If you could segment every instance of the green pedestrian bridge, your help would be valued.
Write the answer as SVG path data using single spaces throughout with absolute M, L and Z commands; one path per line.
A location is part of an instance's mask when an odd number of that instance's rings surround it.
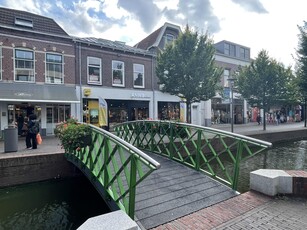
M 140 225 L 147 229 L 152 228 L 238 195 L 237 188 L 241 161 L 258 153 L 271 146 L 271 143 L 241 135 L 211 128 L 182 123 L 163 121 L 135 121 L 120 124 L 114 127 L 114 134 L 91 125 L 92 133 L 92 140 L 90 145 L 66 154 L 67 159 L 77 166 L 88 178 L 96 188 L 107 203 L 111 210 L 122 210 Z

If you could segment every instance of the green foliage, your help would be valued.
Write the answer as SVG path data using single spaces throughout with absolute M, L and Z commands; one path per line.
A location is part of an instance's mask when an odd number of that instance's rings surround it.
M 299 43 L 297 51 L 298 58 L 297 61 L 297 70 L 296 74 L 298 78 L 298 83 L 301 94 L 301 98 L 306 99 L 307 97 L 307 36 L 306 29 L 307 23 L 305 22 L 304 21 L 305 26 L 301 27 L 302 26 L 298 26 L 299 32 L 300 30 L 299 39 Z
M 295 78 L 290 67 L 286 68 L 285 69 L 284 65 L 269 57 L 267 52 L 265 50 L 261 50 L 256 59 L 248 66 L 239 68 L 239 70 L 236 76 L 238 81 L 237 82 L 238 87 L 239 91 L 244 98 L 249 102 L 249 104 L 257 106 L 266 110 L 270 108 L 271 105 L 282 104 L 287 104 L 293 102 L 295 99 L 295 95 L 294 91 L 296 87 Z
M 60 140 L 62 145 L 65 150 L 65 152 L 70 153 L 76 150 L 78 151 L 82 148 L 87 146 L 91 144 L 91 128 L 87 125 L 78 123 L 76 119 L 72 118 L 71 118 L 66 121 L 56 126 L 55 131 L 54 129 L 55 136 L 59 137 Z
M 188 26 L 186 26 L 185 30 L 173 44 L 169 45 L 158 55 L 157 62 L 156 73 L 159 79 L 158 85 L 159 83 L 162 87 L 162 92 L 166 92 L 186 99 L 188 107 L 191 103 L 209 99 L 215 96 L 216 91 L 218 88 L 217 84 L 220 80 L 222 73 L 222 69 L 216 66 L 214 57 L 215 51 L 212 40 L 208 38 L 208 34 L 200 35 L 196 32 L 192 32 Z

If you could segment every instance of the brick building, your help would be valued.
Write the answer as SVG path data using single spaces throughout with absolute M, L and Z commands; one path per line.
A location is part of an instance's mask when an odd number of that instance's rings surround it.
M 75 48 L 72 38 L 52 19 L 26 12 L 4 8 L 0 8 L 0 115 L 1 136 L 5 127 L 16 122 L 19 128 L 17 133 L 21 134 L 21 129 L 24 118 L 33 113 L 37 115 L 40 121 L 41 133 L 44 135 L 52 134 L 56 123 L 62 121 L 75 112 L 76 105 L 79 101 L 75 93 Z

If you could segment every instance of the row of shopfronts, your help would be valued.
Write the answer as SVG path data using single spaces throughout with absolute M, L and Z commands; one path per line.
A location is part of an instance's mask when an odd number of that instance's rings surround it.
M 0 110 L 1 114 L 0 125 L 2 130 L 1 137 L 3 134 L 3 130 L 12 124 L 16 125 L 19 135 L 23 135 L 22 127 L 28 116 L 34 112 L 37 116 L 40 123 L 42 135 L 54 135 L 54 129 L 58 123 L 65 121 L 71 116 L 75 117 L 80 121 L 98 126 L 100 126 L 99 116 L 100 112 L 99 98 L 103 98 L 106 102 L 107 106 L 106 115 L 106 123 L 103 128 L 112 129 L 113 125 L 128 121 L 155 119 L 162 120 L 185 121 L 186 105 L 178 97 L 162 93 L 158 91 L 137 91 L 126 89 L 126 90 L 95 87 L 65 87 L 61 88 L 50 86 L 27 85 L 27 87 L 15 84 L 15 86 L 6 85 L 1 92 L 10 90 L 10 96 L 6 98 L 2 95 L 0 102 Z M 231 123 L 231 108 L 232 104 L 219 98 L 213 98 L 206 105 L 196 104 L 192 108 L 201 108 L 205 111 L 204 113 L 200 110 L 192 110 L 192 123 L 198 125 L 209 126 L 212 124 L 224 124 Z M 234 101 L 234 124 L 242 124 L 251 121 L 256 121 L 257 114 L 262 112 L 257 108 L 252 108 L 247 106 L 246 101 L 236 98 Z M 267 115 L 267 121 L 274 120 L 274 115 L 278 110 L 281 115 L 286 117 L 285 121 L 299 121 L 303 116 L 303 111 L 301 106 L 270 110 Z M 62 96 L 60 92 L 66 92 Z M 205 120 L 209 121 L 205 124 Z
M 0 84 L 1 89 L 8 92 L 6 97 L 2 96 L 0 103 L 0 110 L 1 114 L 0 125 L 1 128 L 0 137 L 2 137 L 4 129 L 11 125 L 15 125 L 18 129 L 18 135 L 23 136 L 22 126 L 26 122 L 30 114 L 36 114 L 40 124 L 42 135 L 54 135 L 54 129 L 58 123 L 65 121 L 72 116 L 83 122 L 99 126 L 99 115 L 100 111 L 99 104 L 99 98 L 103 98 L 107 104 L 107 124 L 105 128 L 111 128 L 116 124 L 128 121 L 154 119 L 168 120 L 185 121 L 185 106 L 176 96 L 167 95 L 157 91 L 142 91 L 126 90 L 107 88 L 102 89 L 99 87 L 82 87 L 80 92 L 80 87 L 71 87 L 63 86 L 59 88 L 57 87 L 45 85 L 13 84 Z

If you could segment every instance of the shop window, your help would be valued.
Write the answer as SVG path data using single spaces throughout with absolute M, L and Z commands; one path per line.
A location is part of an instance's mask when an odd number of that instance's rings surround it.
M 180 120 L 180 103 L 178 102 L 158 102 L 158 118 L 161 120 Z
M 101 74 L 101 59 L 99 58 L 92 57 L 88 57 L 87 60 L 87 66 L 88 72 L 87 70 L 88 80 L 88 84 L 100 84 L 102 83 Z
M 138 64 L 133 64 L 134 78 L 134 87 L 137 88 L 144 88 L 144 65 Z
M 115 86 L 119 86 L 124 87 L 124 79 L 125 81 L 124 74 L 124 62 L 118 61 L 112 61 L 112 85 Z
M 64 83 L 63 76 L 63 59 L 62 55 L 47 53 L 46 56 L 46 83 L 62 84 Z
M 29 50 L 15 49 L 15 81 L 28 82 L 34 82 L 34 52 Z

